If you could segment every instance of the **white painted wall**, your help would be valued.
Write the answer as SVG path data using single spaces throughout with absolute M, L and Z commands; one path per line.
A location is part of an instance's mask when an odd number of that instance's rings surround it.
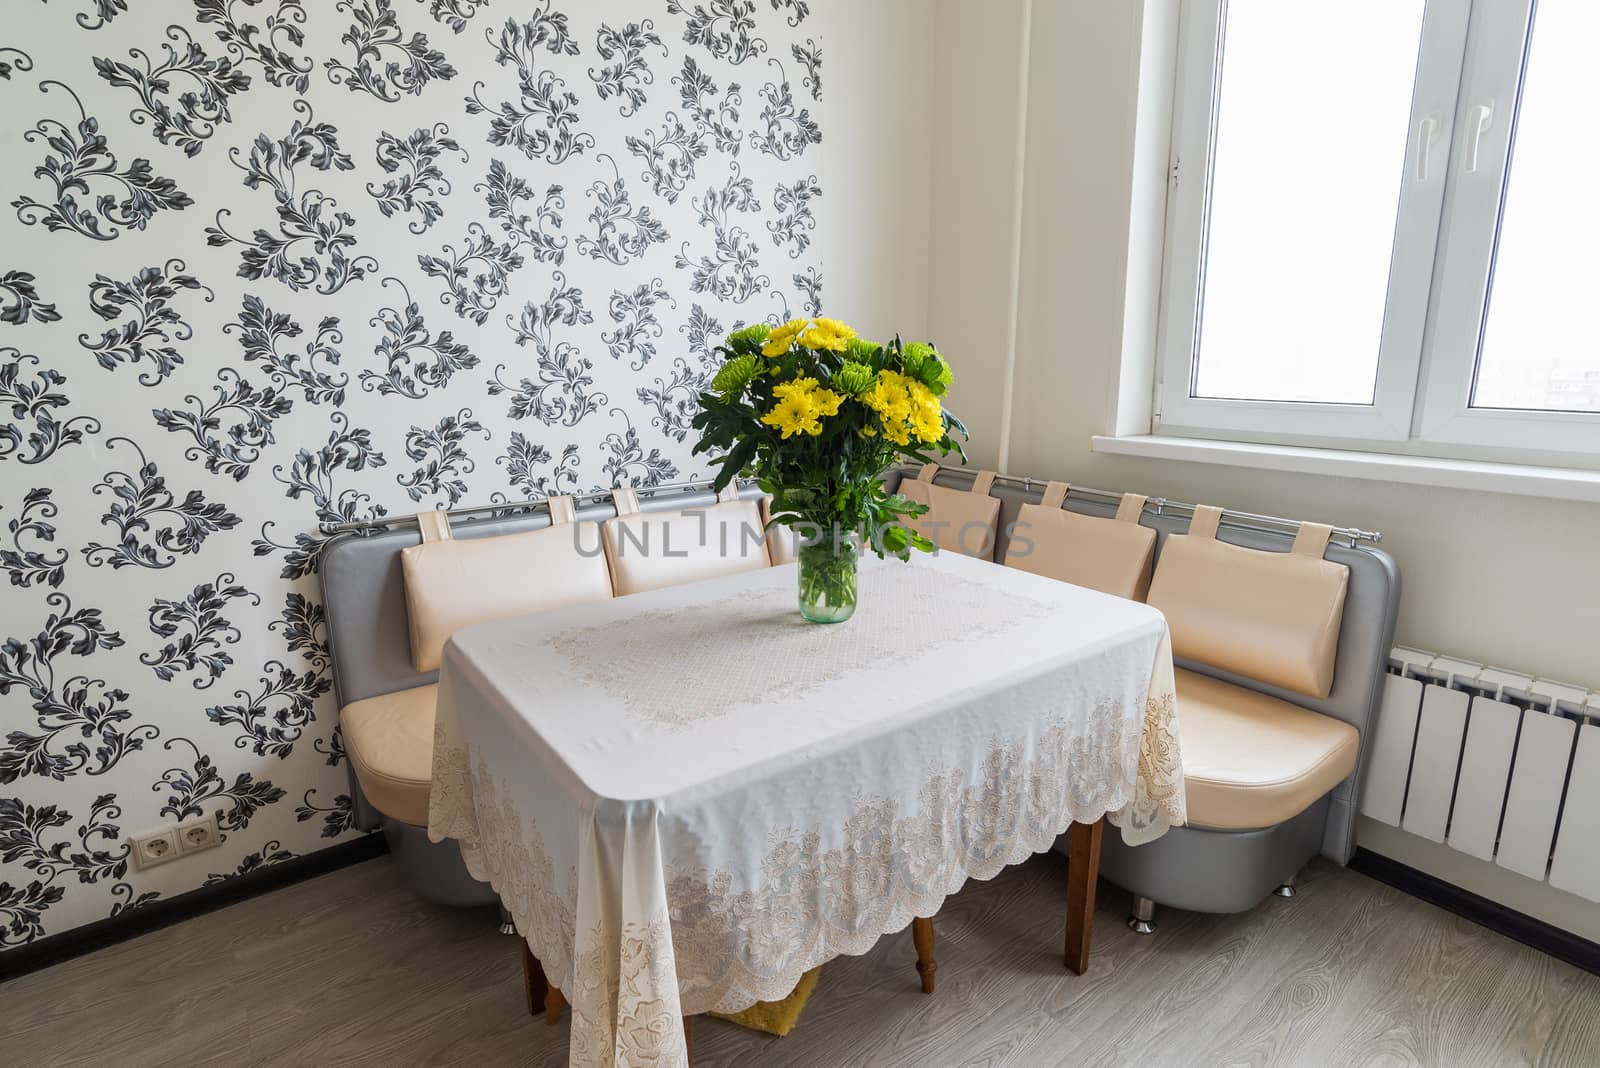
M 819 213 L 818 239 L 824 256 L 824 314 L 847 321 L 868 337 L 885 338 L 898 331 L 914 338 L 926 334 L 932 184 L 934 66 L 927 61 L 935 40 L 929 0 L 828 0 L 815 8 L 821 37 L 826 40 L 822 121 L 826 140 L 822 179 L 827 210 Z
M 932 86 L 933 174 L 929 259 L 925 277 L 929 292 L 929 334 L 945 352 L 955 355 L 955 377 L 948 404 L 975 429 L 969 453 L 973 465 L 996 466 L 1002 403 L 1002 371 L 1010 292 L 1014 160 L 1017 137 L 1017 64 L 1021 27 L 1020 0 L 985 5 L 984 17 L 974 17 L 971 5 L 960 0 L 933 0 L 924 6 L 938 12 L 932 67 L 941 73 Z
M 1137 123 L 1141 90 L 1150 104 L 1170 81 L 1171 56 L 1158 31 L 1173 12 L 1173 0 L 1049 0 L 1034 8 L 1028 117 L 1020 339 L 1010 468 L 1016 473 L 1379 530 L 1405 577 L 1398 636 L 1402 643 L 1600 688 L 1600 507 L 1578 503 L 1092 454 L 1091 435 L 1148 431 L 1148 406 L 1127 384 L 1147 381 L 1165 179 L 1165 133 Z M 954 404 L 973 429 L 975 463 L 991 463 L 998 450 L 1000 358 L 1008 248 L 1005 233 L 1011 212 L 1012 75 L 1018 61 L 1015 17 L 1023 0 L 988 0 L 982 21 L 955 0 L 940 0 L 935 53 L 940 70 L 962 72 L 936 82 L 929 308 L 934 337 L 953 360 L 961 387 Z M 1572 928 L 1587 903 L 1530 882 L 1513 906 Z M 1432 858 L 1395 837 L 1383 851 L 1426 869 Z M 1470 872 L 1445 875 L 1488 896 L 1505 896 L 1501 884 L 1472 886 Z

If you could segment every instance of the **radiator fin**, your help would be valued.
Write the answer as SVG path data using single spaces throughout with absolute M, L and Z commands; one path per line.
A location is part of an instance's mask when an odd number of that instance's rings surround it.
M 1472 700 L 1448 842 L 1451 847 L 1485 861 L 1493 861 L 1522 710 L 1511 704 L 1478 696 Z
M 1402 818 L 1407 782 L 1423 689 L 1422 683 L 1415 679 L 1395 675 L 1388 677 L 1376 730 L 1362 802 L 1363 814 L 1391 826 L 1399 826 Z
M 1550 874 L 1550 883 L 1559 889 L 1600 902 L 1600 727 L 1592 724 L 1580 728 L 1567 796 Z
M 1545 880 L 1576 726 L 1571 720 L 1530 710 L 1524 717 L 1505 812 L 1497 861 L 1500 866 L 1533 879 Z
M 1464 692 L 1430 684 L 1424 688 L 1409 789 L 1401 829 L 1437 843 L 1445 842 L 1461 747 L 1465 731 L 1469 698 Z

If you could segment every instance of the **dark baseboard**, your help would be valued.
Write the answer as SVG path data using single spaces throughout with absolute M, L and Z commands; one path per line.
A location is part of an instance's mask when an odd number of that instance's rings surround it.
M 1516 911 L 1424 872 L 1359 847 L 1347 867 L 1593 974 L 1600 975 L 1600 945 L 1545 922 Z
M 313 877 L 381 856 L 389 851 L 383 834 L 370 834 L 167 899 L 160 899 L 107 919 L 97 921 L 0 953 L 0 983 Z
M 167 899 L 156 901 L 114 917 L 88 924 L 0 954 L 0 983 L 296 883 L 387 854 L 387 844 L 382 834 L 369 835 Z M 1600 945 L 1461 888 L 1429 874 L 1364 849 L 1357 849 L 1349 868 L 1594 974 L 1600 975 Z

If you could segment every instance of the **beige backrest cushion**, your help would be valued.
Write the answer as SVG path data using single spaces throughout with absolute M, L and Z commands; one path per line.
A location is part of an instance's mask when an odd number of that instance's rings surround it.
M 616 595 L 623 596 L 770 566 L 759 501 L 730 499 L 708 507 L 680 511 L 638 512 L 631 493 L 616 493 L 619 515 L 603 524 L 605 553 Z
M 1138 523 L 1145 499 L 1137 495 L 1125 495 L 1116 519 L 1088 516 L 1061 509 L 1068 486 L 1054 481 L 1047 486 L 1042 504 L 1023 504 L 1011 535 L 1004 564 L 1011 567 L 1134 600 L 1143 600 L 1149 588 L 1156 532 Z
M 992 561 L 997 538 L 1000 501 L 988 494 L 995 472 L 978 471 L 971 490 L 965 491 L 934 485 L 933 479 L 940 467 L 935 464 L 925 464 L 916 479 L 903 479 L 897 492 L 916 502 L 929 506 L 929 512 L 911 522 L 911 527 L 932 541 L 942 550 Z
M 768 527 L 766 538 L 770 561 L 773 566 L 798 562 L 799 537 L 792 528 L 780 524 Z M 771 523 L 771 497 L 764 497 L 761 503 L 761 516 L 764 524 Z
M 1215 539 L 1220 509 L 1198 507 L 1188 535 L 1171 535 L 1165 541 L 1149 591 L 1148 603 L 1161 610 L 1170 624 L 1174 654 L 1312 697 L 1325 697 L 1330 693 L 1349 574 L 1347 566 L 1322 559 L 1330 528 L 1304 523 L 1292 552 L 1282 554 L 1226 544 Z
M 401 560 L 407 605 L 413 667 L 420 672 L 438 671 L 444 645 L 456 631 L 471 625 L 611 598 L 612 590 L 598 523 L 562 523 L 542 530 L 471 540 L 430 540 L 402 551 Z

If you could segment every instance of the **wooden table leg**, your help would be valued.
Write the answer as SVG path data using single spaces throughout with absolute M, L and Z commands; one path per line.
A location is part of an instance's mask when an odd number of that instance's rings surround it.
M 529 1014 L 536 1017 L 543 1011 L 548 993 L 549 986 L 541 964 L 534 956 L 528 943 L 519 934 L 518 939 L 520 945 L 524 982 Z
M 1092 824 L 1072 823 L 1069 834 L 1069 878 L 1066 913 L 1065 962 L 1067 968 L 1075 974 L 1083 974 L 1088 967 L 1104 818 Z
M 687 1061 L 691 1068 L 692 1068 L 694 1060 L 694 1050 L 692 1017 L 685 1015 L 683 1019 L 684 1034 L 686 1046 Z
M 565 1003 L 563 995 L 559 989 L 552 985 L 548 989 L 545 1002 L 547 1024 L 553 1026 L 558 1023 Z
M 916 968 L 921 978 L 922 991 L 926 994 L 933 994 L 935 989 L 935 976 L 937 965 L 934 955 L 935 935 L 932 918 L 915 918 L 912 923 L 913 938 L 917 956 Z

